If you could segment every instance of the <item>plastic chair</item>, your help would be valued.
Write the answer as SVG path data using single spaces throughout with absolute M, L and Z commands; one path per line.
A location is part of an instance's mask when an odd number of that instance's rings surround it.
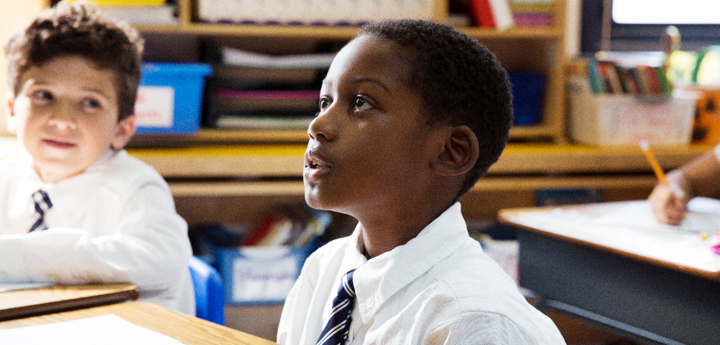
M 189 267 L 195 292 L 196 306 L 196 317 L 204 319 L 224 326 L 225 319 L 224 310 L 224 294 L 222 280 L 218 271 L 204 261 L 194 256 L 192 256 L 189 262 Z

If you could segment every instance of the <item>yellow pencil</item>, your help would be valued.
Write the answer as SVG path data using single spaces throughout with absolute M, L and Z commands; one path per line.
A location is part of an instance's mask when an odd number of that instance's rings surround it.
M 650 150 L 648 142 L 645 140 L 640 140 L 640 147 L 645 155 L 660 183 L 667 187 L 668 183 L 663 171 L 652 152 Z

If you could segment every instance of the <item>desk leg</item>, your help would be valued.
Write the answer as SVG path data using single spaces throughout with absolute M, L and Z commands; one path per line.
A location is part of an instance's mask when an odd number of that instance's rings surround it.
M 646 341 L 663 344 L 720 344 L 720 283 L 631 259 L 566 241 L 521 230 L 518 234 L 519 245 L 519 285 L 544 296 L 539 307 L 547 306 L 595 322 Z

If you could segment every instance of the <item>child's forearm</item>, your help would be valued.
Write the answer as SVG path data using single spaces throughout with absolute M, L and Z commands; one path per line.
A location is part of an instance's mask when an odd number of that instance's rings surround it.
M 684 178 L 687 185 L 688 198 L 700 196 L 715 198 L 720 198 L 720 163 L 716 154 L 713 150 L 686 164 L 679 169 L 682 173 L 682 177 Z

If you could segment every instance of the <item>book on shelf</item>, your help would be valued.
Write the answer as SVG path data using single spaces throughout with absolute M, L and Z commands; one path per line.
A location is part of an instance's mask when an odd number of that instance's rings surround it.
M 511 9 L 508 0 L 469 0 L 468 3 L 469 12 L 476 26 L 486 28 L 495 28 L 499 30 L 503 30 L 508 29 L 514 26 L 514 21 Z
M 304 203 L 289 205 L 280 205 L 261 217 L 257 222 L 248 232 L 245 238 L 241 241 L 240 246 L 287 246 L 302 247 L 308 244 L 314 239 L 322 235 L 330 224 L 332 217 L 330 213 L 312 209 Z
M 276 55 L 264 54 L 226 47 L 222 47 L 220 53 L 222 63 L 229 65 L 262 68 L 279 68 L 296 69 L 300 68 L 311 69 L 328 69 L 336 53 L 291 54 L 287 55 Z
M 302 89 L 315 88 L 319 89 L 320 84 L 322 79 L 326 73 L 328 69 L 320 68 L 274 68 L 237 66 L 225 64 L 217 64 L 213 66 L 213 77 L 219 85 L 227 88 L 244 89 L 266 89 L 271 88 L 275 89 L 284 88 Z
M 159 6 L 102 6 L 100 9 L 103 14 L 117 21 L 125 21 L 131 24 L 153 24 L 157 25 L 162 24 L 178 24 L 178 19 L 175 15 L 175 7 L 171 5 L 161 5 Z

